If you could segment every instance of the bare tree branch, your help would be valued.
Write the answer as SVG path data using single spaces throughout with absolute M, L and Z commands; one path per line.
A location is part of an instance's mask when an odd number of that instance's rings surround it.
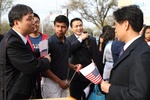
M 78 12 L 81 16 L 81 17 L 87 21 L 92 23 L 98 27 L 100 29 L 104 26 L 106 18 L 109 12 L 109 11 L 114 10 L 117 6 L 117 0 L 70 0 L 70 2 L 62 7 L 69 9 L 69 12 L 74 11 Z
M 10 9 L 13 4 L 13 0 L 0 0 L 0 27 L 1 25 L 1 18 L 3 15 L 4 14 L 8 11 L 9 7 Z M 1 32 L 1 26 L 0 28 L 0 34 Z

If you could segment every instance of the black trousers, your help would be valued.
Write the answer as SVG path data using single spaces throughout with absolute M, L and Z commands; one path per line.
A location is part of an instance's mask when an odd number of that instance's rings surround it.
M 31 98 L 31 92 L 33 91 L 31 91 L 26 94 L 23 93 L 23 91 L 17 92 L 19 91 L 15 91 L 16 89 L 17 88 L 13 87 L 9 89 L 8 90 L 6 93 L 6 100 L 26 100 Z
M 9 95 L 7 95 L 7 99 L 5 100 L 23 100 L 30 99 L 31 95 L 27 95 L 15 93 L 11 92 L 13 93 L 9 93 Z
M 70 95 L 74 98 L 78 100 L 88 100 L 88 98 L 90 94 L 93 90 L 94 86 L 94 84 L 91 84 L 90 87 L 90 91 L 88 96 L 87 99 L 83 90 L 92 82 L 83 82 L 78 78 L 74 80 L 72 80 L 72 82 L 70 84 L 70 89 L 69 87 L 70 91 Z

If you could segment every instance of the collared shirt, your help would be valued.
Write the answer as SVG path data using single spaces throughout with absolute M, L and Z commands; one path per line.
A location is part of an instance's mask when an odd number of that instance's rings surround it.
M 80 43 L 82 42 L 82 39 L 78 36 L 75 34 L 74 34 L 76 38 L 77 38 Z M 83 34 L 82 32 L 81 36 Z
M 140 35 L 136 37 L 131 40 L 124 45 L 124 52 L 130 45 L 130 44 L 140 37 L 142 36 Z
M 64 43 L 61 41 L 60 40 L 56 35 L 57 34 L 53 34 L 48 40 L 49 48 L 49 53 L 51 54 L 51 58 L 50 69 L 56 76 L 63 80 L 67 79 L 68 63 L 68 61 L 70 53 L 70 45 L 68 41 L 67 42 L 65 37 L 65 41 Z
M 12 28 L 21 38 L 26 45 L 27 41 L 26 37 L 25 37 L 20 33 L 16 31 L 16 30 Z

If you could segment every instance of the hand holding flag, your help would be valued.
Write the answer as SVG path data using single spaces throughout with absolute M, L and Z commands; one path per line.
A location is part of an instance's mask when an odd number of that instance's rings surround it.
M 68 84 L 69 86 L 70 84 L 72 81 L 72 80 L 77 72 L 79 73 L 77 74 L 81 73 L 79 71 L 82 67 L 82 65 L 80 64 L 76 64 L 74 68 L 76 69 L 74 69 L 75 71 Z
M 92 63 L 85 67 L 80 70 L 79 71 L 88 79 L 93 83 L 96 84 L 98 84 L 102 82 L 102 78 L 97 68 L 94 63 L 93 61 Z
M 79 72 L 79 71 L 82 67 L 82 65 L 81 64 L 77 64 L 76 72 L 80 73 Z

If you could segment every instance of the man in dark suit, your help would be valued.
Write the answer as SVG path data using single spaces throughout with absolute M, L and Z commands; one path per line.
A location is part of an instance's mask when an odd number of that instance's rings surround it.
M 69 37 L 67 38 L 68 40 L 71 44 L 71 48 L 72 54 L 71 63 L 74 64 L 81 64 L 83 68 L 84 67 L 90 64 L 92 61 L 93 60 L 96 65 L 101 73 L 102 76 L 102 73 L 103 69 L 100 65 L 100 60 L 98 54 L 98 48 L 96 43 L 96 39 L 93 37 L 88 35 L 88 33 L 83 33 L 83 23 L 81 19 L 79 18 L 73 18 L 70 23 L 71 29 L 73 32 L 73 34 Z M 80 99 L 83 98 L 83 100 L 87 100 L 86 99 L 84 95 L 83 91 L 90 83 L 91 82 L 82 75 L 83 74 L 77 73 L 76 74 L 72 81 L 71 80 L 70 89 L 70 95 L 76 99 L 78 100 L 82 100 Z M 70 70 L 69 75 L 70 79 L 73 75 L 75 71 L 71 69 Z M 92 86 L 94 85 L 91 85 L 91 87 L 90 91 L 92 91 L 93 87 Z
M 36 57 L 33 56 L 31 49 L 30 49 L 27 41 L 25 36 L 33 31 L 34 28 L 33 11 L 30 7 L 25 5 L 20 4 L 16 4 L 18 5 L 13 6 L 9 13 L 8 18 L 9 16 L 9 23 L 11 27 L 10 31 L 6 34 L 3 40 L 1 41 L 0 46 L 2 48 L 0 51 L 0 88 L 4 91 L 0 91 L 0 94 L 1 100 L 20 100 L 29 99 L 31 96 L 31 94 L 36 82 L 35 83 L 33 79 L 34 74 L 41 71 L 45 71 L 46 72 L 49 67 L 50 57 L 49 55 L 48 55 L 43 58 L 42 57 L 39 61 Z M 9 40 L 6 42 L 7 38 Z M 5 59 L 6 61 L 6 62 L 4 61 Z M 6 47 L 5 45 L 6 43 Z M 4 92 L 4 96 L 3 94 Z
M 123 46 L 124 51 L 117 61 L 114 64 L 114 66 L 111 72 L 110 81 L 109 83 L 102 81 L 101 86 L 102 92 L 103 90 L 106 94 L 106 100 L 150 100 L 150 95 L 149 97 L 150 89 L 150 77 L 149 79 L 150 73 L 150 49 L 148 45 L 144 40 L 144 38 L 139 35 L 139 33 L 143 26 L 143 14 L 139 7 L 135 5 L 129 5 L 131 6 L 126 6 L 117 10 L 113 13 L 115 19 L 116 33 L 117 36 L 119 41 L 125 42 L 124 48 Z

